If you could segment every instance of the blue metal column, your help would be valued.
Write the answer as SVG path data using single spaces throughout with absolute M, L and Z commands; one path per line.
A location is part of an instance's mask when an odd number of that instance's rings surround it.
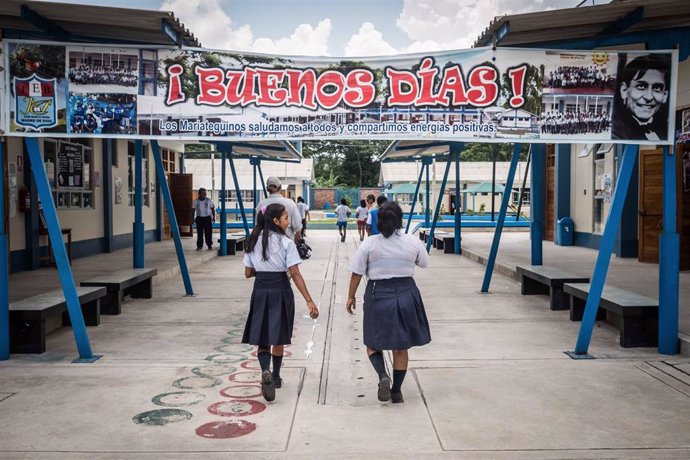
M 556 220 L 566 217 L 570 217 L 571 213 L 570 197 L 571 185 L 571 144 L 557 144 L 555 147 L 555 191 L 554 196 L 555 200 L 555 216 Z
M 88 335 L 82 313 L 76 286 L 62 235 L 61 228 L 52 195 L 37 138 L 25 138 L 25 142 L 40 200 L 43 205 L 43 212 L 65 300 L 80 358 L 72 362 L 93 362 L 101 357 L 92 353 Z
M 408 221 L 406 227 L 406 233 L 409 233 L 409 231 L 415 208 L 418 198 L 419 190 L 421 186 L 422 179 L 425 168 L 426 167 L 424 161 L 422 163 L 417 183 L 409 216 Z
M 112 161 L 113 155 L 117 155 L 117 151 L 115 147 L 117 141 L 113 139 L 102 139 L 103 157 L 101 178 L 103 194 L 103 210 L 104 232 L 104 251 L 107 253 L 113 252 L 114 248 L 113 217 L 113 192 L 112 169 Z
M 659 312 L 658 335 L 658 352 L 665 354 L 678 354 L 678 324 L 679 290 L 680 239 L 677 230 L 677 189 L 676 185 L 677 171 L 677 151 L 675 145 L 671 148 L 664 146 L 663 154 L 663 231 L 660 237 L 659 272 Z
M 501 205 L 492 243 L 482 286 L 481 292 L 488 293 L 499 246 L 501 236 L 509 202 L 512 194 L 512 189 L 515 175 L 520 156 L 521 148 L 521 144 L 514 144 L 510 167 L 506 182 Z
M 245 210 L 243 202 L 243 199 L 237 176 L 233 158 L 232 153 L 232 146 L 229 144 L 224 144 L 223 148 L 227 148 L 228 157 L 237 197 L 245 231 L 245 234 L 248 238 L 250 233 Z M 256 223 L 253 221 L 254 225 Z
M 446 165 L 439 195 L 436 206 L 429 236 L 426 247 L 427 252 L 429 252 L 432 245 L 438 218 L 439 218 L 440 208 L 442 204 L 446 185 L 449 172 L 452 161 L 449 158 Z
M 258 204 L 257 177 L 257 165 L 256 158 L 250 158 L 250 164 L 252 165 L 253 175 L 253 189 L 252 193 L 253 201 L 253 211 L 252 209 L 253 222 L 256 222 L 256 208 Z
M 227 156 L 225 151 L 221 151 L 221 208 L 220 231 L 220 245 L 219 256 L 227 256 L 227 225 L 226 202 L 226 160 Z
M 257 165 L 259 177 L 259 179 L 261 183 L 264 198 L 267 198 L 268 196 L 266 185 L 262 171 L 261 166 L 261 159 L 257 157 Z M 307 199 L 309 198 L 304 198 Z
M 573 358 L 588 358 L 587 352 L 607 274 L 609 264 L 620 222 L 623 207 L 627 194 L 631 176 L 635 165 L 639 150 L 639 145 L 626 145 L 623 154 L 622 160 L 609 214 L 607 218 L 592 278 L 588 297 L 574 352 L 566 352 Z
M 530 213 L 531 219 L 530 233 L 531 247 L 531 265 L 543 265 L 542 249 L 544 234 L 544 229 L 545 209 L 546 205 L 545 198 L 546 176 L 546 150 L 544 144 L 533 144 L 531 159 L 532 164 L 530 185 L 531 195 Z
M 424 157 L 422 161 L 427 161 L 426 176 L 426 192 L 425 203 L 426 201 L 425 210 L 425 228 L 429 228 L 430 222 L 430 166 L 434 160 L 430 157 Z
M 9 270 L 8 236 L 5 227 L 5 179 L 6 175 L 5 166 L 5 154 L 3 150 L 3 144 L 0 140 L 0 361 L 10 359 L 9 302 Z
M 144 239 L 143 206 L 143 186 L 142 182 L 143 172 L 142 166 L 143 148 L 142 140 L 135 140 L 135 173 L 134 177 L 135 187 L 134 199 L 135 211 L 135 220 L 133 224 L 133 268 L 144 268 Z
M 169 223 L 171 229 L 181 274 L 187 296 L 191 296 L 195 295 L 193 289 L 182 245 L 180 233 L 174 207 L 164 169 L 160 153 L 159 145 L 157 140 L 152 140 L 151 143 L 157 176 L 159 181 L 161 190 L 165 203 L 167 211 Z
M 461 254 L 461 243 L 462 239 L 461 230 L 462 220 L 460 190 L 460 160 L 461 152 L 464 148 L 464 143 L 451 143 L 450 147 L 451 157 L 455 162 L 455 173 L 456 177 L 455 184 L 455 203 L 454 226 L 454 254 Z

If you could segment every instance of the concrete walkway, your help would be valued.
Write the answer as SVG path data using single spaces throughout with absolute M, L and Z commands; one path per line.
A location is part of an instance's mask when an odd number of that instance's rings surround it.
M 352 237 L 340 244 L 334 231 L 313 231 L 309 238 L 315 254 L 302 268 L 312 295 L 320 302 L 321 316 L 314 327 L 298 297 L 295 335 L 283 368 L 285 383 L 272 404 L 259 397 L 257 364 L 251 348 L 240 343 L 252 282 L 243 278 L 241 257 L 214 258 L 191 271 L 198 297 L 186 298 L 179 276 L 159 284 L 150 300 L 126 301 L 122 316 L 104 316 L 100 326 L 89 329 L 93 350 L 105 356 L 92 365 L 69 364 L 76 355 L 71 330 L 64 328 L 50 334 L 45 355 L 12 355 L 12 360 L 0 363 L 0 458 L 301 458 L 539 458 L 689 458 L 690 450 L 690 359 L 661 356 L 653 349 L 623 349 L 617 346 L 616 331 L 607 325 L 597 327 L 591 345 L 595 360 L 573 361 L 562 352 L 573 348 L 579 324 L 568 321 L 568 313 L 549 311 L 546 296 L 521 296 L 515 279 L 496 274 L 490 294 L 478 294 L 484 267 L 466 258 L 432 252 L 431 268 L 417 272 L 432 329 L 432 344 L 411 351 L 410 371 L 404 385 L 405 405 L 380 404 L 376 399 L 376 382 L 361 341 L 361 311 L 351 317 L 344 311 L 349 261 L 359 243 Z M 304 352 L 313 330 L 314 353 L 308 358 Z

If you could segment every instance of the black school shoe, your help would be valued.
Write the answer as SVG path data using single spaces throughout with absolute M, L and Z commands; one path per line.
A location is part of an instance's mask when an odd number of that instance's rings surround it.
M 391 392 L 391 399 L 392 403 L 404 403 L 404 400 L 401 392 Z
M 273 378 L 274 388 L 278 389 L 282 387 L 282 385 L 283 379 L 279 377 L 275 377 Z
M 261 381 L 262 395 L 266 401 L 270 402 L 275 399 L 275 387 L 272 375 L 270 371 L 263 371 Z
M 385 376 L 380 379 L 378 386 L 378 400 L 382 402 L 388 402 L 391 398 L 391 379 L 387 376 Z

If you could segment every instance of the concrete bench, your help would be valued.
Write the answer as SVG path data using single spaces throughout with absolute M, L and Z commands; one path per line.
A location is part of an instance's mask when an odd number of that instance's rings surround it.
M 625 348 L 634 347 L 654 347 L 658 345 L 658 300 L 644 296 L 622 289 L 606 285 L 603 290 L 596 319 L 601 320 L 605 319 L 619 328 L 620 334 L 620 345 Z M 583 316 L 590 288 L 590 283 L 565 283 L 563 292 L 570 298 L 570 321 L 581 321 Z
M 157 269 L 141 268 L 143 269 L 125 269 L 106 274 L 81 282 L 81 286 L 101 286 L 106 288 L 107 292 L 106 296 L 101 300 L 101 313 L 105 314 L 114 315 L 120 314 L 122 301 L 126 295 L 136 298 L 152 298 L 152 279 L 157 273 Z
M 46 335 L 50 331 L 47 322 L 58 315 L 62 317 L 62 326 L 71 325 L 67 311 L 67 306 L 62 288 L 41 294 L 10 303 L 10 347 L 12 353 L 44 353 L 46 349 Z M 106 289 L 102 287 L 77 287 L 77 294 L 86 326 L 97 326 L 100 322 L 100 299 L 106 295 Z
M 232 234 L 227 236 L 226 240 L 227 244 L 227 249 L 228 255 L 235 255 L 239 251 L 244 251 L 244 244 L 246 240 L 246 235 L 242 234 Z M 220 243 L 222 239 L 218 238 L 217 242 Z
M 438 250 L 443 250 L 447 254 L 454 253 L 454 234 L 446 232 L 435 232 L 433 246 Z
M 521 281 L 521 295 L 545 294 L 550 296 L 550 310 L 568 310 L 570 307 L 570 301 L 569 297 L 564 295 L 563 290 L 564 283 L 587 283 L 591 280 L 587 277 L 582 277 L 554 267 L 528 265 L 530 266 L 517 266 L 516 269 Z

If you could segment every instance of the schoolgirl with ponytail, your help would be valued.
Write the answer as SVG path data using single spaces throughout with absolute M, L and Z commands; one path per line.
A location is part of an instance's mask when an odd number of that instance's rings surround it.
M 282 388 L 282 380 L 279 375 L 285 346 L 291 343 L 295 312 L 294 296 L 287 273 L 289 271 L 292 279 L 305 300 L 311 318 L 317 318 L 319 312 L 309 293 L 299 269 L 301 259 L 294 241 L 286 236 L 285 231 L 290 223 L 285 206 L 278 204 L 271 204 L 260 209 L 252 232 L 246 245 L 244 259 L 246 279 L 255 277 L 249 312 L 244 331 L 242 342 L 258 346 L 257 355 L 262 371 L 261 384 L 263 397 L 268 401 L 275 400 L 275 388 Z

